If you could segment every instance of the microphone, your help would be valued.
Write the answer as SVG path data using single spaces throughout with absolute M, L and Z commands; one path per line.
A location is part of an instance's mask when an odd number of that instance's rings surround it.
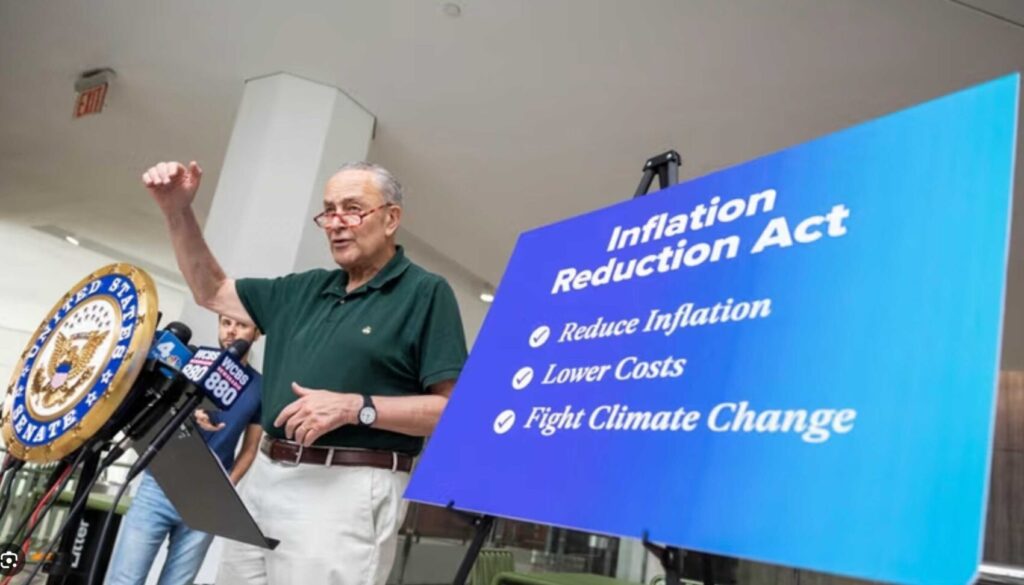
M 193 357 L 180 372 L 186 380 L 186 392 L 189 396 L 155 437 L 129 470 L 125 481 L 129 481 L 144 469 L 177 430 L 200 404 L 204 396 L 212 400 L 223 410 L 230 408 L 252 379 L 252 372 L 241 363 L 251 344 L 245 340 L 236 340 L 224 351 L 200 347 Z
M 147 357 L 147 365 L 136 380 L 125 402 L 110 422 L 110 433 L 114 434 L 120 429 L 133 441 L 143 436 L 159 419 L 168 406 L 180 396 L 180 389 L 176 388 L 176 379 L 181 368 L 194 354 L 186 344 L 191 340 L 192 332 L 188 326 L 180 322 L 172 322 L 156 334 Z
M 180 322 L 171 322 L 155 338 L 148 357 L 158 362 L 159 371 L 167 378 L 173 378 L 176 371 L 180 371 L 182 365 L 188 362 L 194 353 L 187 344 L 191 340 L 192 332 L 188 326 Z
M 192 334 L 190 327 L 183 323 L 176 321 L 170 323 L 165 327 L 165 331 L 168 331 L 174 334 L 183 344 L 187 344 L 191 340 Z
M 224 351 L 206 347 L 199 347 L 187 365 L 181 371 L 182 375 L 192 383 L 221 410 L 229 410 L 253 378 L 253 372 L 241 362 L 251 345 L 247 340 L 236 340 Z

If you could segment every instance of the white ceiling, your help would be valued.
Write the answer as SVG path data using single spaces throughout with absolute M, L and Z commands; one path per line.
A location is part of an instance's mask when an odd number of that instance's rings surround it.
M 151 161 L 196 158 L 207 168 L 206 185 L 215 185 L 244 80 L 281 70 L 340 87 L 378 117 L 372 158 L 393 170 L 409 188 L 406 225 L 410 231 L 481 278 L 496 284 L 519 231 L 625 199 L 635 188 L 644 159 L 671 147 L 684 155 L 683 178 L 697 176 L 1024 67 L 1024 25 L 1024 2 L 1009 0 L 899 0 L 583 0 L 571 1 L 459 0 L 462 16 L 446 17 L 438 0 L 293 1 L 183 0 L 172 2 L 117 0 L 0 0 L 0 216 L 28 224 L 58 226 L 172 269 L 173 259 L 156 210 L 139 185 L 139 175 Z M 80 71 L 109 66 L 118 73 L 103 115 L 72 121 L 73 83 Z M 1015 240 L 1006 342 L 1012 366 L 1024 368 L 1024 265 L 1024 238 Z M 212 188 L 205 189 L 202 207 L 208 206 Z

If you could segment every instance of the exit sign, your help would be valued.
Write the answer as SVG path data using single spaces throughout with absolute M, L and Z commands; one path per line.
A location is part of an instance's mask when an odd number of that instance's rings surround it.
M 102 111 L 108 86 L 106 82 L 78 92 L 74 112 L 74 117 L 77 118 L 92 114 L 97 114 Z

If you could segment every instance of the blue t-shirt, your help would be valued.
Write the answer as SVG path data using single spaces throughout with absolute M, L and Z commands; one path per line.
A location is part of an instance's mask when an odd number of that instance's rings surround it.
M 230 471 L 234 464 L 235 454 L 239 439 L 244 430 L 251 424 L 260 425 L 262 376 L 254 371 L 253 380 L 238 397 L 235 403 L 228 411 L 209 411 L 209 418 L 214 425 L 224 422 L 226 426 L 219 431 L 209 432 L 199 429 L 201 436 L 206 440 L 209 447 L 217 456 L 226 470 Z

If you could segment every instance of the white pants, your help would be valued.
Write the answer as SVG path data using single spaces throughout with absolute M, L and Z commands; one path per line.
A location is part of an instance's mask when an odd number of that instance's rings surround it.
M 240 493 L 265 535 L 281 541 L 274 551 L 226 540 L 216 585 L 307 585 L 384 585 L 394 562 L 398 532 L 408 506 L 401 498 L 409 479 L 408 473 L 368 467 L 326 466 L 307 464 L 290 466 L 274 462 L 259 451 L 241 486 Z

